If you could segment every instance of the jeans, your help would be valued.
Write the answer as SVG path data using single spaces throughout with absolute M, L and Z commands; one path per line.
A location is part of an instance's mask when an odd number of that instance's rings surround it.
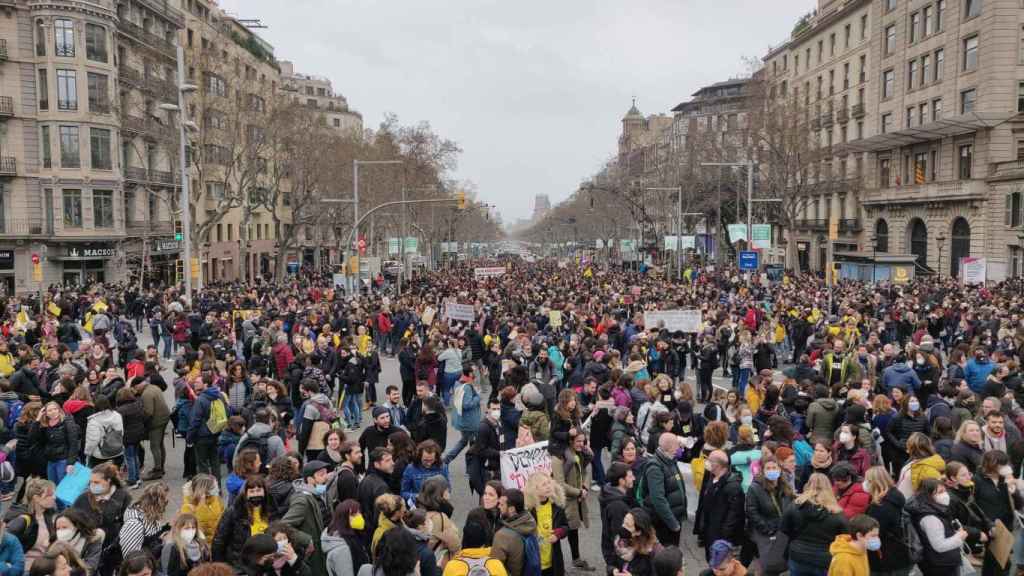
M 598 447 L 593 450 L 593 460 L 591 464 L 592 470 L 592 478 L 594 483 L 603 486 L 606 481 L 604 465 L 602 459 L 604 447 Z
M 163 343 L 163 359 L 172 359 L 173 349 L 174 347 L 172 338 L 170 334 L 164 334 L 160 337 Z
M 445 406 L 450 406 L 451 392 L 454 386 L 458 381 L 462 373 L 452 373 L 444 372 L 442 378 L 442 385 L 441 394 L 443 402 Z
M 791 559 L 788 562 L 789 572 L 790 576 L 826 576 L 828 571 L 805 565 L 798 563 Z
M 139 474 L 138 457 L 137 453 L 138 445 L 126 445 L 124 448 L 124 459 L 127 472 L 127 477 L 129 484 L 133 484 L 139 481 Z
M 196 472 L 210 474 L 216 478 L 219 485 L 220 477 L 220 462 L 217 455 L 217 439 L 216 435 L 197 439 L 194 445 L 194 451 L 196 466 Z
M 460 431 L 460 436 L 456 444 L 443 457 L 445 464 L 451 463 L 461 452 L 465 448 L 472 445 L 476 438 L 477 432 L 472 432 Z
M 344 400 L 343 413 L 344 418 L 350 427 L 356 428 L 361 424 L 362 416 L 362 394 L 347 393 Z
M 55 484 L 55 485 L 60 483 L 66 475 L 67 461 L 65 458 L 60 460 L 47 462 L 47 479 Z
M 749 368 L 740 368 L 738 378 L 737 392 L 741 400 L 745 398 L 745 390 L 749 380 L 750 375 L 752 370 Z

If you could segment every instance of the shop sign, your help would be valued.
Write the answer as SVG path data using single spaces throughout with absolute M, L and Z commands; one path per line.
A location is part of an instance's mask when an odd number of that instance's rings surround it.
M 94 258 L 98 259 L 103 258 L 108 258 L 116 256 L 116 248 L 87 248 L 69 247 L 67 255 L 71 258 Z
M 0 269 L 10 269 L 14 267 L 14 250 L 0 250 Z
M 180 244 L 177 240 L 159 240 L 154 242 L 153 249 L 154 252 L 159 254 L 166 253 L 179 252 Z

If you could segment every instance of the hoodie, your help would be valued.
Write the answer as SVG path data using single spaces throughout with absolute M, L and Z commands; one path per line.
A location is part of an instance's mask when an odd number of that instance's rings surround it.
M 524 561 L 524 546 L 523 539 L 534 535 L 537 529 L 536 521 L 528 511 L 523 511 L 513 518 L 502 520 L 503 527 L 495 534 L 491 551 L 491 557 L 503 563 L 508 573 L 514 575 L 522 574 Z
M 913 493 L 909 494 L 904 489 L 903 475 L 901 472 L 901 479 L 900 488 L 906 498 L 911 498 L 917 491 L 922 480 L 929 478 L 933 478 L 940 480 L 944 478 L 945 468 L 945 463 L 941 456 L 934 454 L 926 458 L 909 462 L 906 466 L 909 467 L 909 475 L 911 486 Z
M 105 410 L 88 416 L 85 437 L 85 445 L 84 452 L 87 457 L 92 457 L 101 460 L 114 458 L 123 455 L 123 443 L 124 429 L 122 416 L 114 410 Z M 104 443 L 104 439 L 111 439 L 111 433 L 120 432 L 121 442 L 108 442 Z M 116 449 L 116 453 L 103 453 L 101 446 L 112 451 Z
M 806 424 L 809 431 L 809 437 L 814 438 L 832 438 L 838 413 L 838 405 L 835 399 L 829 398 L 818 398 L 812 402 L 808 408 Z
M 829 547 L 832 559 L 828 572 L 828 576 L 870 576 L 870 571 L 867 553 L 853 544 L 850 534 L 839 534 Z
M 361 545 L 355 547 L 351 545 L 347 539 L 341 536 L 331 534 L 325 530 L 321 536 L 321 546 L 326 558 L 327 576 L 348 576 L 355 573 L 358 567 L 370 561 L 368 555 Z
M 618 558 L 614 546 L 614 537 L 630 509 L 637 506 L 633 496 L 618 489 L 606 483 L 601 489 L 599 498 L 601 525 L 601 552 L 607 566 L 612 566 Z
M 886 391 L 888 392 L 897 387 L 907 391 L 915 391 L 922 385 L 917 374 L 913 369 L 902 362 L 898 362 L 886 368 L 883 372 L 883 385 Z
M 274 433 L 273 430 L 269 424 L 254 422 L 240 438 L 236 445 L 232 461 L 238 453 L 238 446 L 244 446 L 247 438 L 262 438 L 265 436 L 267 440 L 267 461 L 268 463 L 278 457 L 286 454 L 286 449 L 281 437 Z

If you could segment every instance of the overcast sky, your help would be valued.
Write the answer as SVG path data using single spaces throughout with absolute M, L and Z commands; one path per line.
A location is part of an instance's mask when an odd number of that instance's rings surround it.
M 428 120 L 439 134 L 457 141 L 464 150 L 454 177 L 476 181 L 482 201 L 497 205 L 506 224 L 532 214 L 534 195 L 546 192 L 554 203 L 565 198 L 615 152 L 621 119 L 634 95 L 643 114 L 667 112 L 701 86 L 747 73 L 746 58 L 760 56 L 787 37 L 798 17 L 817 4 L 812 0 L 220 0 L 221 7 L 239 18 L 259 18 L 270 28 L 256 31 L 274 45 L 277 58 L 294 61 L 298 72 L 326 75 L 362 116 L 367 127 L 377 127 L 386 112 L 396 113 L 404 124 Z

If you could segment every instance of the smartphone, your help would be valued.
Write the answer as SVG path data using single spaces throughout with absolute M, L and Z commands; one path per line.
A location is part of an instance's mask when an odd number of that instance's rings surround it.
M 959 520 L 955 519 L 954 518 L 951 522 L 952 527 L 957 531 L 961 530 L 962 526 Z

